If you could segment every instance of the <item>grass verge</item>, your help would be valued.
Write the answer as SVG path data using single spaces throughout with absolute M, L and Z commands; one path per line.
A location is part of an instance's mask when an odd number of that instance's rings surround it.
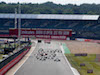
M 77 69 L 80 74 L 81 75 L 100 75 L 100 62 L 96 62 L 95 60 L 96 56 L 95 54 L 90 54 L 87 56 L 74 56 L 74 54 L 65 54 L 67 58 L 73 67 Z M 89 74 L 87 72 L 88 69 L 93 69 L 93 73 Z M 85 63 L 86 66 L 82 67 L 80 67 L 80 63 Z
M 2 55 L 4 54 L 0 54 L 0 59 L 2 59 Z

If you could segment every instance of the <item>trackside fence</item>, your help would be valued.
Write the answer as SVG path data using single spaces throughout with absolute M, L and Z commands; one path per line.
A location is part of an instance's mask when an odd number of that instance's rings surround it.
M 22 57 L 28 52 L 31 47 L 31 44 L 27 44 L 26 46 L 17 52 L 10 56 L 6 58 L 2 61 L 0 63 L 0 75 L 3 75 L 12 67 L 20 60 L 21 60 Z

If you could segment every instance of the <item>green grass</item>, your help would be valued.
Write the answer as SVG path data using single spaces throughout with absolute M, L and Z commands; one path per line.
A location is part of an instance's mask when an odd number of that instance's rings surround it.
M 2 49 L 6 47 L 9 47 L 9 44 L 4 45 L 6 44 L 2 44 L 1 46 L 0 44 L 0 49 Z M 11 46 L 14 47 L 14 43 L 12 43 Z M 16 46 L 18 46 L 17 42 L 15 45 Z
M 4 54 L 0 54 L 0 59 L 2 59 L 2 55 Z
M 83 57 L 85 56 L 81 57 L 83 56 L 74 56 L 74 54 L 65 54 L 72 66 L 78 70 L 81 75 L 100 75 L 100 62 L 95 62 L 96 55 L 94 54 L 88 54 L 90 55 Z M 87 70 L 89 69 L 93 69 L 94 73 L 93 71 L 93 74 L 87 74 Z M 82 67 L 80 67 L 80 63 L 85 63 L 86 66 Z

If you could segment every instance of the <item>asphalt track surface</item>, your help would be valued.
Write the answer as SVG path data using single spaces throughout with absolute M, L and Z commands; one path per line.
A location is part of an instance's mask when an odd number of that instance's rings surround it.
M 42 50 L 48 51 L 57 49 L 61 50 L 60 47 L 59 43 L 54 41 L 52 41 L 51 44 L 43 43 L 45 42 L 39 43 L 38 43 L 35 49 L 27 60 L 19 69 L 15 74 L 16 75 L 74 75 L 68 64 L 65 60 L 62 53 L 56 53 L 56 58 L 58 58 L 62 61 L 57 62 L 52 59 L 44 60 L 46 61 L 41 61 L 36 58 L 36 54 L 37 54 L 39 49 L 42 48 L 44 49 Z

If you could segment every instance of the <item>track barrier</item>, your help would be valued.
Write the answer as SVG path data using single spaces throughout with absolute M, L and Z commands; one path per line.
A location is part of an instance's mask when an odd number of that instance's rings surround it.
M 79 38 L 74 39 L 78 41 L 89 42 L 96 43 L 100 43 L 100 40 L 99 40 L 87 39 Z
M 0 75 L 4 75 L 8 70 L 21 60 L 24 56 L 25 54 L 26 56 L 26 53 L 30 50 L 31 46 L 31 44 L 28 44 L 27 47 L 24 48 L 12 55 L 5 59 L 1 62 L 0 63 Z

